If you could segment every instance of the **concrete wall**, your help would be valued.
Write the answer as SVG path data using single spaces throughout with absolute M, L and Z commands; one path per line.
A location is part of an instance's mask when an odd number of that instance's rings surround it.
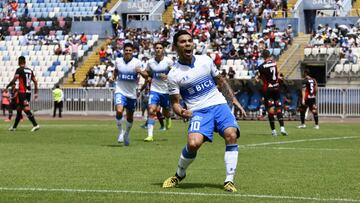
M 71 32 L 74 33 L 80 33 L 84 32 L 86 34 L 98 34 L 99 36 L 99 38 L 106 38 L 113 35 L 113 32 L 110 21 L 76 21 L 72 22 Z

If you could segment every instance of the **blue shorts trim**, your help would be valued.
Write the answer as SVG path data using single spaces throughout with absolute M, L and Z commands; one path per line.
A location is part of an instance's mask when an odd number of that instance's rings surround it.
M 133 112 L 135 111 L 136 103 L 136 99 L 132 99 L 125 96 L 120 93 L 115 93 L 114 100 L 115 107 L 116 106 L 121 105 L 125 107 L 128 110 Z
M 202 109 L 194 111 L 191 119 L 189 123 L 188 134 L 193 133 L 199 133 L 203 135 L 206 139 L 208 141 L 212 142 L 213 138 L 213 132 L 217 132 L 223 137 L 225 129 L 230 128 L 228 127 L 233 127 L 238 129 L 238 137 L 240 136 L 239 131 L 240 128 L 235 118 L 227 104 L 221 104 L 212 106 Z
M 170 109 L 170 103 L 169 94 L 162 94 L 154 91 L 150 91 L 149 99 L 148 104 L 149 105 L 159 105 L 164 108 L 166 109 Z

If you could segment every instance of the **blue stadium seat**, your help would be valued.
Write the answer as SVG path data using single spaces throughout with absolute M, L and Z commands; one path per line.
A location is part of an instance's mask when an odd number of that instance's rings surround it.
M 299 96 L 296 92 L 292 92 L 291 95 L 291 101 L 289 107 L 289 111 L 292 112 L 296 112 L 297 110 L 298 103 L 299 97 Z
M 33 60 L 31 64 L 33 66 L 39 66 L 40 64 L 38 60 Z
M 21 54 L 23 56 L 28 56 L 29 55 L 29 51 L 25 50 L 26 51 L 22 51 Z
M 259 109 L 261 102 L 261 97 L 260 93 L 256 92 L 251 96 L 249 107 L 248 105 L 248 109 L 251 111 L 257 111 Z
M 50 27 L 51 25 L 52 27 L 52 21 L 46 21 L 46 26 Z
M 41 50 L 41 46 L 39 45 L 35 45 L 34 47 L 34 51 L 40 51 Z
M 240 96 L 239 94 L 237 98 L 239 102 L 244 109 L 245 110 L 249 109 L 248 108 L 249 96 L 247 92 L 243 92 Z
M 50 72 L 49 71 L 45 71 L 43 74 L 43 77 L 49 77 L 50 76 Z
M 4 61 L 10 61 L 10 56 L 8 55 L 4 55 L 2 59 Z
M 274 48 L 272 55 L 277 59 L 277 57 L 278 59 L 281 53 L 281 49 L 279 48 Z
M 6 51 L 7 49 L 8 48 L 4 45 L 2 46 L 0 46 L 0 51 Z

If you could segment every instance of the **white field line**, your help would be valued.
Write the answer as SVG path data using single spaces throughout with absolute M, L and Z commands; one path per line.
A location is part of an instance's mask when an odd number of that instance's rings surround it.
M 292 140 L 286 141 L 272 142 L 258 143 L 254 144 L 238 145 L 241 147 L 252 147 L 263 146 L 274 145 L 287 144 L 292 143 L 309 142 L 324 141 L 335 140 L 352 139 L 360 138 L 360 136 L 347 136 L 345 137 L 339 137 L 321 138 L 306 139 L 296 140 Z
M 120 190 L 111 190 L 89 189 L 80 189 L 58 188 L 18 188 L 0 187 L 0 191 L 14 191 L 37 192 L 52 192 L 75 193 L 113 193 L 136 194 L 159 195 L 165 195 L 188 196 L 202 196 L 225 197 L 240 197 L 247 198 L 270 199 L 277 199 L 298 200 L 307 201 L 312 200 L 310 201 L 341 202 L 360 202 L 360 199 L 340 198 L 327 198 L 315 197 L 293 196 L 288 196 L 266 195 L 240 194 L 233 194 L 211 193 L 204 193 L 182 192 L 156 192 L 142 191 Z
M 282 150 L 296 150 L 313 151 L 354 151 L 354 149 L 344 148 L 345 149 L 337 148 L 305 148 L 287 147 L 245 147 L 242 149 L 255 149 L 253 150 L 260 149 L 265 149 Z

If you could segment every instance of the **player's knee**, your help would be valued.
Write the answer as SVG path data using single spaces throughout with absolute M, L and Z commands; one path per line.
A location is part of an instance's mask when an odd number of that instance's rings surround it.
M 238 136 L 238 130 L 235 128 L 230 128 L 226 129 L 224 133 L 224 137 L 226 144 L 232 144 L 236 143 Z
M 188 150 L 192 152 L 196 152 L 200 147 L 201 146 L 201 142 L 200 144 L 196 139 L 189 139 L 188 142 Z

